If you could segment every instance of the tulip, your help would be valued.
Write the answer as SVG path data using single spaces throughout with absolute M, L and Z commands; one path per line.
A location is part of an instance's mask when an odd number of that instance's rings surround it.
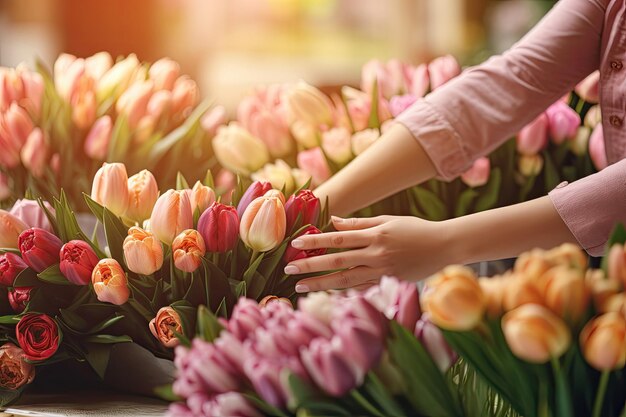
M 626 319 L 626 292 L 621 292 L 621 293 L 613 295 L 609 297 L 605 305 L 605 310 L 602 312 L 616 312 L 622 314 Z
M 148 127 L 147 131 L 150 132 L 145 136 L 149 136 L 153 131 L 155 126 L 160 120 L 168 118 L 171 112 L 173 104 L 172 93 L 166 90 L 158 90 L 153 93 L 148 101 L 146 108 L 146 115 L 140 120 L 140 124 L 144 127 Z
M 354 130 L 358 132 L 367 129 L 369 125 L 370 116 L 372 111 L 371 94 L 346 86 L 344 86 L 341 91 L 347 106 L 348 114 Z
M 210 410 L 209 415 L 220 416 L 258 417 L 262 417 L 261 413 L 255 409 L 243 395 L 237 392 L 228 392 L 226 393 L 217 395 L 212 399 L 208 409 Z
M 316 225 L 319 219 L 321 208 L 320 200 L 309 190 L 300 190 L 297 195 L 292 195 L 285 204 L 287 226 L 287 230 L 293 230 L 296 226 L 296 222 L 299 218 L 300 222 L 297 225 Z
M 76 285 L 87 285 L 90 281 L 93 269 L 99 260 L 95 252 L 88 243 L 81 240 L 72 240 L 65 244 L 60 251 L 60 269 L 62 274 L 72 283 Z
M 428 89 L 430 84 L 430 80 L 428 70 L 428 66 L 425 64 L 421 64 L 414 68 L 410 70 L 410 84 L 408 90 L 409 93 L 416 97 L 424 97 Z
M 213 145 L 216 156 L 221 165 L 234 172 L 245 175 L 249 175 L 262 167 L 268 162 L 270 157 L 269 152 L 265 144 L 259 139 L 253 136 L 245 129 L 235 122 L 231 122 L 228 126 L 221 127 L 213 139 Z
M 1 388 L 13 391 L 17 390 L 24 385 L 29 384 L 35 379 L 35 366 L 31 363 L 27 361 L 23 350 L 12 343 L 6 343 L 0 347 L 0 386 Z
M 298 167 L 309 174 L 311 176 L 313 185 L 318 186 L 331 177 L 332 174 L 329 167 L 324 154 L 321 149 L 322 148 L 317 147 L 309 150 L 300 152 L 297 157 Z
M 577 129 L 576 135 L 573 140 L 569 142 L 571 151 L 578 157 L 585 157 L 588 152 L 588 148 L 589 140 L 591 133 L 591 129 L 586 126 L 582 126 Z
M 186 192 L 182 190 L 169 190 L 160 196 L 154 206 L 150 220 L 151 231 L 165 244 L 170 245 L 176 236 L 183 232 L 181 231 L 193 228 L 193 219 L 190 200 Z
M 378 285 L 368 289 L 364 296 L 369 302 L 386 316 L 390 320 L 395 320 L 404 327 L 411 331 L 415 330 L 415 326 L 421 315 L 417 286 L 413 283 L 401 281 L 395 278 L 383 276 Z
M 483 293 L 472 271 L 468 268 L 457 266 L 449 266 L 429 280 L 427 287 L 422 296 L 422 306 L 424 310 L 429 312 L 432 322 L 442 328 L 455 331 L 471 330 L 481 321 L 486 307 Z
M 542 284 L 543 290 L 543 297 L 546 306 L 569 323 L 576 324 L 582 319 L 587 310 L 590 299 L 590 293 L 586 285 L 582 270 L 572 269 L 562 265 L 553 268 L 544 275 Z
M 239 234 L 239 218 L 234 207 L 225 205 L 215 201 L 200 217 L 198 223 L 198 230 L 202 236 L 208 252 L 219 253 L 227 252 L 236 248 Z
M 37 228 L 30 228 L 20 234 L 18 240 L 19 248 L 25 263 L 32 269 L 39 273 L 43 272 L 44 270 L 60 261 L 60 250 L 62 246 L 62 242 L 58 237 L 43 229 Z
M 3 173 L 1 171 L 0 173 L 0 202 L 4 201 L 10 197 L 12 193 L 12 189 L 9 185 L 9 177 Z
M 333 128 L 327 131 L 322 134 L 322 149 L 329 159 L 339 165 L 344 165 L 353 158 L 351 147 L 351 134 L 348 129 L 339 127 L 341 128 Z
M 351 364 L 346 350 L 341 341 L 338 337 L 334 337 L 330 340 L 318 339 L 313 340 L 309 346 L 303 349 L 301 353 L 302 363 L 314 382 L 324 391 L 334 397 L 341 397 L 346 394 L 352 389 L 360 385 L 367 370 L 357 369 Z
M 608 260 L 608 272 L 609 278 L 617 281 L 622 283 L 623 288 L 626 289 L 626 247 L 621 244 L 615 244 L 609 249 Z
M 589 139 L 589 153 L 591 158 L 594 165 L 597 170 L 601 170 L 607 167 L 608 163 L 606 154 L 604 137 L 602 124 L 598 124 L 593 130 Z
M 268 191 L 272 189 L 272 184 L 268 182 L 260 181 L 254 181 L 248 188 L 245 192 L 241 198 L 237 207 L 237 213 L 240 219 L 243 215 L 243 214 L 250 203 L 257 198 L 262 196 Z
M 263 400 L 276 407 L 285 408 L 289 397 L 289 392 L 286 386 L 281 379 L 280 376 L 287 367 L 283 362 L 288 361 L 295 362 L 297 359 L 290 357 L 278 359 L 279 358 L 267 358 L 256 355 L 251 358 L 246 360 L 244 364 L 244 370 L 245 374 L 252 383 L 254 389 L 260 396 Z
M 19 199 L 14 204 L 9 213 L 22 220 L 27 227 L 37 227 L 52 232 L 53 229 L 46 214 L 37 201 L 26 199 Z M 47 202 L 44 202 L 44 205 L 49 212 L 54 215 L 56 210 Z
M 96 172 L 92 186 L 91 197 L 94 201 L 105 207 L 118 216 L 123 216 L 129 205 L 128 178 L 125 165 L 121 163 L 104 163 L 100 169 Z
M 111 118 L 109 115 L 104 115 L 96 120 L 86 137 L 84 145 L 84 151 L 86 155 L 92 159 L 102 161 L 106 159 L 108 153 L 110 140 L 111 140 L 113 126 Z
M 96 80 L 101 79 L 106 72 L 112 67 L 113 61 L 111 55 L 107 52 L 99 52 L 85 59 L 85 70 L 90 76 Z
M 13 285 L 15 279 L 22 271 L 29 266 L 23 261 L 21 257 L 13 253 L 8 252 L 0 255 L 0 285 L 7 286 L 9 287 Z
M 138 82 L 133 84 L 121 95 L 116 103 L 116 111 L 121 115 L 125 116 L 131 129 L 136 128 L 139 124 L 140 120 L 147 114 L 147 107 L 153 92 L 154 84 L 151 80 Z
M 286 193 L 290 193 L 294 191 L 295 185 L 291 167 L 281 159 L 275 161 L 275 163 L 268 163 L 261 170 L 256 172 L 251 175 L 251 178 L 256 181 L 266 181 L 271 183 L 272 187 L 280 190 L 284 189 Z
M 620 370 L 626 365 L 626 318 L 622 315 L 616 312 L 608 312 L 591 320 L 582 330 L 580 336 L 580 344 L 584 358 L 593 368 L 602 371 Z
M 506 294 L 508 290 L 509 279 L 502 277 L 493 277 L 489 278 L 481 277 L 478 281 L 485 298 L 487 316 L 492 319 L 495 319 L 501 316 L 505 310 L 503 303 Z
M 417 98 L 414 94 L 406 94 L 405 95 L 397 96 L 392 97 L 389 104 L 391 114 L 394 118 L 401 114 L 413 104 L 416 102 Z
M 149 218 L 156 202 L 159 194 L 158 186 L 156 180 L 151 172 L 145 169 L 130 177 L 127 182 L 129 201 L 128 207 L 125 213 L 125 216 L 136 222 L 141 222 Z
M 510 311 L 520 306 L 527 304 L 535 304 L 544 305 L 544 301 L 542 292 L 537 282 L 532 280 L 528 277 L 524 275 L 517 275 L 508 280 L 502 301 L 505 311 Z
M 600 74 L 599 70 L 596 70 L 580 82 L 575 88 L 575 92 L 584 100 L 590 103 L 599 103 L 599 88 Z
M 283 303 L 293 308 L 292 302 L 287 298 L 283 297 L 279 297 L 272 295 L 268 295 L 259 301 L 259 307 L 263 308 L 272 303 Z
M 431 90 L 435 90 L 447 82 L 461 73 L 461 68 L 456 59 L 450 55 L 439 57 L 430 62 L 428 66 L 428 70 L 430 78 Z
M 539 175 L 543 168 L 544 162 L 543 157 L 539 154 L 531 156 L 521 155 L 518 160 L 518 169 L 521 174 L 525 177 L 530 178 Z
M 286 225 L 286 218 L 284 206 L 279 197 L 273 196 L 263 196 L 254 200 L 246 209 L 240 223 L 240 237 L 245 244 L 255 252 L 266 252 L 278 246 L 285 239 Z
M 21 220 L 9 212 L 0 209 L 0 248 L 9 248 L 16 249 L 19 247 L 18 242 L 18 238 L 21 233 L 29 227 Z
M 190 201 L 192 212 L 195 213 L 197 209 L 201 215 L 209 206 L 215 202 L 216 198 L 215 193 L 213 189 L 209 187 L 204 185 L 198 180 L 194 185 L 191 192 Z
M 85 63 L 84 59 L 78 59 L 76 56 L 68 54 L 60 54 L 54 64 L 53 73 L 54 71 L 54 83 L 57 91 L 60 97 L 67 102 L 70 103 L 77 90 L 85 72 Z
M 155 238 L 153 234 L 133 225 L 128 231 L 128 235 L 123 242 L 124 260 L 129 270 L 138 274 L 145 275 L 151 275 L 162 267 L 163 261 L 163 250 L 160 241 Z
M 320 291 L 320 292 L 309 293 L 306 297 L 302 297 L 298 299 L 298 310 L 326 325 L 330 325 L 333 317 L 333 313 L 338 305 L 338 299 L 329 293 Z
M 206 251 L 204 240 L 198 231 L 192 229 L 185 230 L 176 237 L 172 243 L 172 250 L 175 266 L 182 271 L 190 273 L 195 271 L 202 264 L 202 259 Z
M 183 334 L 183 331 L 180 316 L 172 307 L 167 306 L 160 309 L 157 313 L 156 317 L 149 322 L 149 328 L 154 337 L 160 341 L 166 348 L 173 348 L 179 344 L 179 340 L 174 333 Z
M 26 111 L 15 103 L 12 103 L 7 111 L 0 120 L 0 145 L 2 145 L 3 152 L 0 155 L 0 163 L 9 169 L 14 168 L 20 163 L 20 152 L 34 128 L 33 123 Z
M 382 62 L 378 60 L 371 60 L 363 65 L 361 72 L 361 90 L 370 96 L 373 94 L 374 82 L 377 86 L 378 94 L 383 97 L 389 98 L 402 92 L 405 83 L 404 76 L 404 71 L 400 70 L 392 71 L 391 65 Z M 396 60 L 396 67 L 398 66 Z
M 295 188 L 297 189 L 301 189 L 309 184 L 310 184 L 311 178 L 309 174 L 302 170 L 298 168 L 294 168 L 291 170 L 291 174 L 294 180 Z
M 35 128 L 28 137 L 21 151 L 21 159 L 23 164 L 31 173 L 36 178 L 40 178 L 44 175 L 44 171 L 47 166 L 49 144 L 40 128 Z
M 99 261 L 93 270 L 91 279 L 98 301 L 119 305 L 126 303 L 130 295 L 130 292 L 126 275 L 120 264 L 116 260 L 107 258 Z
M 537 282 L 543 274 L 553 266 L 546 258 L 544 251 L 537 249 L 521 254 L 517 259 L 514 266 L 514 272 L 518 275 L 523 276 L 534 282 Z
M 0 68 L 0 111 L 5 112 L 10 106 L 14 102 L 28 111 L 34 118 L 38 118 L 40 114 L 44 85 L 43 78 L 38 72 L 32 71 L 23 64 L 19 64 L 15 70 L 6 68 Z
M 189 116 L 193 108 L 197 105 L 200 93 L 196 82 L 189 77 L 185 75 L 178 78 L 175 83 L 172 93 L 172 111 L 175 122 L 180 122 Z
M 310 250 L 306 250 L 298 249 L 289 244 L 286 250 L 283 259 L 285 263 L 289 263 L 297 260 L 311 257 L 323 255 L 326 253 L 326 249 L 322 248 Z M 303 232 L 298 235 L 298 237 L 308 235 L 314 234 L 318 234 L 322 233 L 319 229 L 314 226 L 308 226 Z
M 149 73 L 149 77 L 154 83 L 156 90 L 172 90 L 176 81 L 180 74 L 180 67 L 178 63 L 168 58 L 163 58 L 156 61 L 150 66 Z
M 586 274 L 585 279 L 587 286 L 590 290 L 596 311 L 603 312 L 609 311 L 608 308 L 608 301 L 615 295 L 619 293 L 622 289 L 620 282 L 616 279 L 610 276 L 605 278 L 603 270 L 588 270 Z
M 72 120 L 79 129 L 85 130 L 92 126 L 97 116 L 97 103 L 95 93 L 91 88 L 90 85 L 80 82 L 78 85 L 79 87 L 72 98 L 70 104 L 72 108 Z
M 226 325 L 226 330 L 242 342 L 248 338 L 249 334 L 254 332 L 258 328 L 262 326 L 265 321 L 265 319 L 258 304 L 254 301 L 250 299 L 242 297 L 238 301 L 234 308 L 231 316 Z
M 578 245 L 570 243 L 565 243 L 546 252 L 545 257 L 546 260 L 556 265 L 564 265 L 582 271 L 587 270 L 588 260 L 588 256 Z
M 351 139 L 352 145 L 352 152 L 357 156 L 364 152 L 368 148 L 381 136 L 377 129 L 366 129 L 361 131 L 360 131 L 353 134 Z
M 387 332 L 387 321 L 384 315 L 362 295 L 357 294 L 344 302 L 338 302 L 332 312 L 332 320 L 331 325 L 336 332 L 336 326 L 341 326 L 343 322 L 347 322 L 354 318 L 356 324 L 365 324 L 367 327 L 367 331 L 377 338 L 383 340 Z
M 209 137 L 213 137 L 221 126 L 227 123 L 228 119 L 226 110 L 223 106 L 219 105 L 214 107 L 210 110 L 201 118 L 200 123 L 202 127 Z
M 461 175 L 461 180 L 468 186 L 473 188 L 482 186 L 486 184 L 489 180 L 491 167 L 490 166 L 490 159 L 486 157 L 482 157 L 475 160 L 471 168 Z
M 549 121 L 549 131 L 554 143 L 559 144 L 565 140 L 574 138 L 577 130 L 581 123 L 579 115 L 565 103 L 561 101 L 557 101 L 545 111 Z
M 523 155 L 532 156 L 540 152 L 547 146 L 548 140 L 549 119 L 546 113 L 541 113 L 537 118 L 520 130 L 516 138 L 517 151 Z
M 449 368 L 455 363 L 458 358 L 457 354 L 451 348 L 446 341 L 440 329 L 429 320 L 426 314 L 417 321 L 414 332 L 416 337 L 420 342 L 442 373 L 446 373 Z
M 61 341 L 61 335 L 57 324 L 55 320 L 49 316 L 44 314 L 28 313 L 22 316 L 15 329 L 17 341 L 24 352 L 24 357 L 31 361 L 43 361 L 53 356 L 57 351 Z
M 124 59 L 119 61 L 103 74 L 98 83 L 97 92 L 97 101 L 101 102 L 110 97 L 117 99 L 128 87 L 140 71 L 141 66 L 135 54 L 130 54 Z
M 306 149 L 310 149 L 320 145 L 320 141 L 319 132 L 313 125 L 310 125 L 305 122 L 297 120 L 290 125 L 290 131 L 293 136 L 295 140 L 302 148 Z
M 599 105 L 595 105 L 590 108 L 585 115 L 584 124 L 587 128 L 593 129 L 602 122 L 602 118 L 601 109 Z
M 316 88 L 304 82 L 300 82 L 287 92 L 285 98 L 288 111 L 288 116 L 290 124 L 296 121 L 301 121 L 306 123 L 310 126 L 317 127 L 321 125 L 328 125 L 332 124 L 332 104 L 328 97 Z
M 9 289 L 8 294 L 8 299 L 12 309 L 18 314 L 22 313 L 26 308 L 31 298 L 31 292 L 34 287 L 30 286 L 26 287 L 16 287 Z

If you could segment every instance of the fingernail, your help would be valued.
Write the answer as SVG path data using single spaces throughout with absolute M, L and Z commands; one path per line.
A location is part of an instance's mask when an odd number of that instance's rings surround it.
M 345 220 L 344 219 L 336 216 L 331 216 L 331 218 L 334 224 L 335 223 L 341 223 Z
M 310 290 L 310 289 L 307 285 L 301 284 L 297 284 L 295 288 L 296 292 L 299 293 L 309 292 Z
M 291 246 L 299 249 L 304 247 L 304 243 L 303 240 L 299 239 L 295 239 L 291 242 Z
M 284 269 L 284 273 L 288 275 L 292 275 L 297 274 L 301 271 L 300 270 L 297 266 L 293 265 L 287 265 Z

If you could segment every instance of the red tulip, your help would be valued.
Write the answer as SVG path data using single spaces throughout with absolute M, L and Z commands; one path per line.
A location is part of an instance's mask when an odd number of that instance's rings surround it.
M 296 195 L 292 195 L 285 204 L 287 227 L 287 231 L 293 231 L 294 226 L 298 227 L 301 225 L 316 225 L 319 218 L 321 207 L 320 200 L 309 190 L 302 190 Z M 300 215 L 300 223 L 296 226 L 296 221 Z
M 237 214 L 241 219 L 245 210 L 251 202 L 257 198 L 262 196 L 268 191 L 272 189 L 272 184 L 268 182 L 258 181 L 254 181 L 248 188 L 241 198 L 237 207 Z
M 30 228 L 21 233 L 18 239 L 19 248 L 22 254 L 23 259 L 29 267 L 39 273 L 51 266 L 59 262 L 59 256 L 62 243 L 58 237 L 43 229 L 37 228 Z
M 11 253 L 6 253 L 1 255 L 0 256 L 0 285 L 8 286 L 12 286 L 15 279 L 22 271 L 29 266 L 23 261 L 21 257 L 15 254 Z
M 289 245 L 286 250 L 284 257 L 284 261 L 287 263 L 293 262 L 293 261 L 310 257 L 323 255 L 326 253 L 326 249 L 324 248 L 310 250 L 306 250 L 298 249 L 291 245 Z M 298 237 L 305 235 L 318 234 L 322 233 L 319 229 L 314 226 L 308 226 Z
M 58 326 L 54 319 L 44 314 L 28 313 L 21 318 L 16 327 L 16 337 L 19 344 L 23 350 L 26 358 L 33 361 L 38 361 L 47 359 L 54 355 L 59 346 L 60 340 L 60 334 Z
M 11 306 L 14 311 L 19 314 L 23 312 L 28 304 L 30 300 L 31 295 L 31 291 L 34 287 L 28 286 L 30 287 L 16 287 L 9 290 L 8 295 L 8 299 Z
M 198 223 L 198 229 L 204 240 L 207 252 L 214 252 L 223 253 L 234 249 L 237 245 L 239 233 L 239 218 L 234 207 L 225 205 L 214 201 L 200 217 Z
M 60 269 L 63 275 L 72 283 L 78 285 L 88 285 L 91 279 L 92 272 L 99 260 L 95 252 L 87 242 L 80 240 L 72 240 L 61 247 L 60 256 Z

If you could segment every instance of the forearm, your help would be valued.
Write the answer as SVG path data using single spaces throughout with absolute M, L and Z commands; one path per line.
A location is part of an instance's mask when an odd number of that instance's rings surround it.
M 549 197 L 545 196 L 537 199 L 506 207 L 495 209 L 445 221 L 444 225 L 452 250 L 451 255 L 457 263 L 467 264 L 482 261 L 510 258 L 517 256 L 521 253 L 536 248 L 549 249 L 565 242 L 578 243 L 559 215 Z
M 331 214 L 343 216 L 356 211 L 373 203 L 407 188 L 434 177 L 436 173 L 434 166 L 419 143 L 403 125 L 396 124 L 374 144 L 342 170 L 339 174 L 334 176 L 315 190 L 315 194 L 324 202 L 328 197 Z

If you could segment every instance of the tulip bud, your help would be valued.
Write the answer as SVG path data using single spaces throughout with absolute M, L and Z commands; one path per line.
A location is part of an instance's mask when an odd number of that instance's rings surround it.
M 121 115 L 125 116 L 131 129 L 136 128 L 139 124 L 140 120 L 147 114 L 147 106 L 153 92 L 154 84 L 152 81 L 135 82 L 121 95 L 116 104 L 116 111 Z
M 571 334 L 564 322 L 557 316 L 545 307 L 534 304 L 525 304 L 505 314 L 502 319 L 502 328 L 506 341 L 514 355 L 528 362 L 540 364 L 548 362 L 552 358 L 558 358 L 565 353 L 571 342 Z
M 6 343 L 0 347 L 0 386 L 1 388 L 13 391 L 17 390 L 24 385 L 29 384 L 35 379 L 35 365 L 27 361 L 23 350 L 12 343 Z
M 502 277 L 494 277 L 488 278 L 482 277 L 477 279 L 485 298 L 487 316 L 492 319 L 495 319 L 501 316 L 505 310 L 503 301 L 508 290 L 509 279 Z
M 615 244 L 609 249 L 608 260 L 608 277 L 622 283 L 622 287 L 626 290 L 626 247 L 621 244 Z
M 104 73 L 98 83 L 97 92 L 97 101 L 101 102 L 110 97 L 117 98 L 126 90 L 141 68 L 140 64 L 135 54 L 130 54 L 124 59 L 118 62 L 105 73 Z
M 272 184 L 268 182 L 260 181 L 254 181 L 248 188 L 243 195 L 238 204 L 237 209 L 237 213 L 240 219 L 243 215 L 243 214 L 250 203 L 257 198 L 262 196 L 268 191 L 272 189 Z
M 180 74 L 180 65 L 175 61 L 168 58 L 163 58 L 154 62 L 149 69 L 149 77 L 154 83 L 156 90 L 172 90 L 176 81 Z
M 600 74 L 599 70 L 596 70 L 580 82 L 575 88 L 575 92 L 584 100 L 590 103 L 599 103 L 599 88 Z
M 459 266 L 449 266 L 439 273 L 430 278 L 422 297 L 422 306 L 424 310 L 429 312 L 432 321 L 439 327 L 455 331 L 471 330 L 481 321 L 486 307 L 483 293 L 471 269 Z
M 489 158 L 485 157 L 481 157 L 474 162 L 471 168 L 461 175 L 461 180 L 467 185 L 471 187 L 479 187 L 486 184 L 489 181 L 490 171 L 491 170 Z
M 585 157 L 588 152 L 588 146 L 591 133 L 591 129 L 586 126 L 579 127 L 573 140 L 569 142 L 571 151 L 577 156 L 581 157 Z
M 194 185 L 191 192 L 190 202 L 191 206 L 192 212 L 198 210 L 201 215 L 216 199 L 215 193 L 212 188 L 204 185 L 198 180 Z
M 22 258 L 27 265 L 38 273 L 44 272 L 44 270 L 60 261 L 60 251 L 62 246 L 62 242 L 58 237 L 47 231 L 39 228 L 31 228 L 26 230 L 19 235 L 18 242 Z
M 198 230 L 201 234 L 203 238 L 208 252 L 219 253 L 227 252 L 234 249 L 237 245 L 239 233 L 239 218 L 234 207 L 215 202 L 200 216 L 198 223 Z
M 384 276 L 381 279 L 379 284 L 367 290 L 364 297 L 390 320 L 395 320 L 408 330 L 413 331 L 417 322 L 421 315 L 417 286 L 413 283 L 399 280 L 395 278 Z
M 608 166 L 608 162 L 605 148 L 605 144 L 602 124 L 598 124 L 593 130 L 589 139 L 589 153 L 591 158 L 594 165 L 597 170 L 602 170 Z
M 267 148 L 261 140 L 253 136 L 238 124 L 232 121 L 228 126 L 221 127 L 213 139 L 213 145 L 215 154 L 220 164 L 234 172 L 245 175 L 249 175 L 261 168 L 269 161 L 270 156 Z
M 0 285 L 7 286 L 9 287 L 13 285 L 15 279 L 22 271 L 29 266 L 23 261 L 21 257 L 13 253 L 8 252 L 0 255 Z
M 153 234 L 133 225 L 128 231 L 128 235 L 123 242 L 124 260 L 129 270 L 138 274 L 145 275 L 151 275 L 162 267 L 163 261 L 163 250 L 160 241 L 155 238 Z
M 113 127 L 111 117 L 108 115 L 104 115 L 95 121 L 88 134 L 85 140 L 84 147 L 85 154 L 92 159 L 102 161 L 106 159 L 108 152 Z
M 531 156 L 521 155 L 518 160 L 518 167 L 519 171 L 523 176 L 528 178 L 537 176 L 543 168 L 544 161 L 542 156 L 538 154 Z
M 394 118 L 402 113 L 417 101 L 417 97 L 412 94 L 404 94 L 406 95 L 395 96 L 391 97 L 389 104 L 391 114 Z
M 620 370 L 626 365 L 626 318 L 617 312 L 609 312 L 595 318 L 588 322 L 581 332 L 580 337 L 580 345 L 586 361 L 595 369 L 602 371 Z
M 626 292 L 621 292 L 621 293 L 613 295 L 609 297 L 605 305 L 605 312 L 615 312 L 619 313 L 626 318 Z
M 518 134 L 516 138 L 517 151 L 522 155 L 531 156 L 535 155 L 542 151 L 547 146 L 548 140 L 549 119 L 546 113 L 541 113 L 537 118 L 523 128 Z
M 130 295 L 130 292 L 126 275 L 120 264 L 116 260 L 107 258 L 99 261 L 93 270 L 91 279 L 98 301 L 119 305 L 126 303 Z
M 21 159 L 23 164 L 31 173 L 36 178 L 40 178 L 44 175 L 44 171 L 47 165 L 49 144 L 40 128 L 35 128 L 28 137 L 27 141 L 21 151 Z
M 318 186 L 331 177 L 332 174 L 321 148 L 317 147 L 312 149 L 298 153 L 297 158 L 297 163 L 299 168 L 308 173 L 311 177 L 313 186 Z
M 508 280 L 506 289 L 503 300 L 503 304 L 505 311 L 510 311 L 520 306 L 527 304 L 535 304 L 544 305 L 544 301 L 538 284 L 525 275 L 517 275 Z
M 403 64 L 397 61 L 390 61 L 386 64 L 376 59 L 369 61 L 363 65 L 361 72 L 361 90 L 371 96 L 373 92 L 374 83 L 376 83 L 379 95 L 382 97 L 389 98 L 402 93 L 404 88 L 404 74 L 406 71 L 402 68 Z
M 68 54 L 61 54 L 54 63 L 53 73 L 54 71 L 54 83 L 59 96 L 64 100 L 69 103 L 78 85 L 80 80 L 83 76 L 85 70 L 84 59 L 78 59 L 76 56 Z
M 212 398 L 208 408 L 210 410 L 208 414 L 216 416 L 229 416 L 252 417 L 262 417 L 261 413 L 251 405 L 249 401 L 241 394 L 237 392 L 226 392 L 228 393 L 219 394 Z
M 30 300 L 31 296 L 31 292 L 34 287 L 31 286 L 27 287 L 16 287 L 9 289 L 8 294 L 8 299 L 11 306 L 15 313 L 19 314 L 23 312 L 26 308 Z
M 125 165 L 121 163 L 104 163 L 95 175 L 92 187 L 91 198 L 96 202 L 105 207 L 118 216 L 123 216 L 129 205 L 128 178 Z
M 127 182 L 128 186 L 129 202 L 128 207 L 125 213 L 125 216 L 136 222 L 141 222 L 149 218 L 151 214 L 158 197 L 159 192 L 156 180 L 151 172 L 145 169 L 130 177 Z
M 276 163 L 268 163 L 261 170 L 256 172 L 251 175 L 251 178 L 256 181 L 266 181 L 272 184 L 272 188 L 283 190 L 288 194 L 294 191 L 295 185 L 294 179 L 292 175 L 292 168 L 285 162 L 279 159 L 274 162 Z
M 193 227 L 193 219 L 190 200 L 187 194 L 184 190 L 169 190 L 159 197 L 153 209 L 150 219 L 150 226 L 153 233 L 164 243 L 170 245 L 176 236 L 178 236 L 182 231 Z
M 179 340 L 174 333 L 183 334 L 183 331 L 180 316 L 172 307 L 167 306 L 160 309 L 157 313 L 156 317 L 149 322 L 149 328 L 154 337 L 158 339 L 166 348 L 173 348 L 179 344 Z
M 612 297 L 620 292 L 622 288 L 620 282 L 616 279 L 610 276 L 606 278 L 602 270 L 588 270 L 585 277 L 585 280 L 593 298 L 593 303 L 596 311 L 603 312 L 609 311 L 608 308 L 608 302 Z
M 301 250 L 289 245 L 286 250 L 283 259 L 285 263 L 289 263 L 299 259 L 323 255 L 326 253 L 326 249 L 322 248 L 310 250 Z M 319 229 L 314 226 L 308 226 L 303 232 L 298 235 L 298 237 L 306 235 L 317 234 L 323 233 Z
M 574 138 L 577 130 L 581 123 L 579 115 L 565 103 L 559 100 L 548 108 L 546 112 L 549 122 L 549 128 L 550 134 L 554 143 L 559 144 L 565 140 Z
M 353 158 L 351 147 L 351 135 L 348 129 L 339 127 L 341 128 L 334 128 L 322 133 L 322 148 L 326 155 L 334 162 L 339 165 L 344 165 Z
M 416 97 L 424 97 L 428 90 L 430 83 L 430 79 L 428 71 L 428 66 L 425 64 L 421 64 L 411 70 L 410 83 L 408 92 Z
M 26 111 L 14 102 L 0 120 L 0 145 L 2 145 L 3 152 L 0 153 L 0 162 L 9 169 L 14 168 L 20 163 L 20 152 L 34 128 L 33 123 Z
M 213 137 L 221 126 L 227 123 L 228 119 L 226 110 L 223 106 L 219 105 L 214 107 L 210 110 L 201 118 L 200 122 L 202 127 L 209 137 Z
M 286 217 L 284 207 L 279 197 L 273 196 L 262 196 L 253 201 L 246 209 L 240 223 L 240 236 L 245 245 L 257 252 L 266 252 L 278 246 L 285 239 L 286 225 Z
M 88 243 L 81 240 L 73 240 L 63 245 L 60 252 L 60 269 L 62 274 L 72 283 L 76 285 L 87 285 L 90 281 L 93 269 L 99 260 L 95 252 Z
M 112 67 L 113 61 L 111 55 L 107 52 L 99 52 L 85 59 L 85 70 L 90 76 L 96 80 L 101 79 L 104 74 Z
M 288 298 L 283 297 L 279 297 L 272 295 L 268 295 L 259 301 L 259 307 L 263 308 L 272 303 L 278 302 L 283 303 L 293 308 L 293 304 L 292 303 Z
M 357 156 L 364 152 L 367 149 L 381 136 L 377 129 L 366 129 L 361 131 L 360 131 L 353 134 L 351 139 L 352 143 L 352 152 Z
M 599 105 L 597 105 L 590 108 L 585 115 L 585 126 L 591 129 L 595 129 L 595 127 L 602 123 L 602 111 Z
M 70 103 L 72 107 L 72 120 L 79 129 L 88 129 L 94 122 L 97 114 L 97 104 L 95 94 L 89 87 L 82 87 L 82 83 L 78 85 L 81 87 L 75 94 Z
M 445 373 L 457 360 L 458 356 L 447 343 L 440 329 L 431 322 L 426 314 L 417 321 L 415 328 L 415 336 L 426 350 L 441 372 Z
M 300 190 L 297 195 L 292 195 L 285 204 L 285 208 L 287 225 L 287 230 L 292 231 L 296 226 L 296 220 L 300 219 L 298 226 L 303 225 L 317 225 L 321 209 L 321 204 L 319 199 L 309 190 Z
M 21 233 L 29 227 L 21 220 L 7 211 L 0 209 L 0 248 L 5 248 L 18 249 L 18 238 Z
M 286 93 L 286 102 L 288 110 L 288 115 L 290 123 L 297 121 L 301 121 L 306 123 L 310 126 L 317 127 L 321 125 L 328 125 L 332 124 L 332 104 L 326 95 L 316 88 L 304 82 L 299 82 Z
M 312 125 L 310 125 L 303 121 L 297 120 L 290 125 L 290 129 L 291 133 L 298 144 L 305 149 L 310 149 L 319 146 L 320 142 L 318 130 Z
M 431 90 L 435 90 L 436 89 L 461 73 L 461 68 L 456 59 L 451 55 L 447 55 L 445 56 L 439 57 L 430 62 L 428 66 L 428 70 L 430 78 Z
M 206 252 L 204 240 L 198 231 L 192 229 L 185 230 L 175 238 L 172 244 L 172 250 L 175 266 L 182 271 L 192 273 L 202 264 L 202 258 Z
M 514 266 L 514 271 L 516 275 L 524 276 L 533 282 L 537 282 L 546 271 L 550 269 L 553 265 L 546 259 L 545 252 L 539 249 L 535 249 L 521 254 L 517 259 Z
M 556 265 L 564 265 L 582 271 L 587 270 L 588 260 L 588 256 L 578 245 L 570 243 L 565 243 L 546 252 L 545 257 L 546 260 Z

